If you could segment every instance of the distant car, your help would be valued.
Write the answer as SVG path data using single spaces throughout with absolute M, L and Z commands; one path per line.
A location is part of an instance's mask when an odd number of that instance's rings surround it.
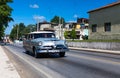
M 14 40 L 14 43 L 21 44 L 23 44 L 23 42 L 20 38 L 19 40 Z
M 36 58 L 38 57 L 40 53 L 48 54 L 49 53 L 58 53 L 60 57 L 64 57 L 65 56 L 65 52 L 69 50 L 68 49 L 66 41 L 64 40 L 57 39 L 54 33 L 55 32 L 45 31 L 40 31 L 36 32 L 32 32 L 26 35 L 25 34 L 25 39 L 23 41 L 23 47 L 25 48 L 26 52 L 32 52 Z
M 19 43 L 21 41 L 17 40 L 14 40 L 14 43 Z
M 0 45 L 3 45 L 1 46 L 6 45 L 6 42 L 2 41 L 0 41 Z

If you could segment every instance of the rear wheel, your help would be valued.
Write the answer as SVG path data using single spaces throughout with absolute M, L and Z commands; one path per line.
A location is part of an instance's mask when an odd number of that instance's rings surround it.
M 60 57 L 64 57 L 65 56 L 65 52 L 60 52 L 59 55 Z

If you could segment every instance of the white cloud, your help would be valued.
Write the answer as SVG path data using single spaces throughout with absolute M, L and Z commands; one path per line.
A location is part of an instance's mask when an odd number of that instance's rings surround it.
M 35 4 L 31 5 L 30 4 L 30 8 L 39 8 L 39 5 Z
M 43 16 L 35 15 L 34 14 L 33 19 L 41 21 L 45 21 L 47 19 Z
M 77 18 L 79 16 L 76 14 L 72 17 Z
M 76 21 L 70 20 L 72 21 L 68 21 L 68 23 L 76 23 Z

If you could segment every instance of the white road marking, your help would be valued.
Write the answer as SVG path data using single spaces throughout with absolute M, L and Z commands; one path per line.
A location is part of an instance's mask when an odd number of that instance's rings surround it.
M 42 65 L 40 63 L 39 66 L 37 65 L 37 63 L 34 62 L 34 63 L 31 62 L 20 55 L 18 53 L 15 52 L 13 50 L 9 49 L 11 52 L 14 53 L 16 56 L 18 56 L 20 59 L 24 60 L 27 63 L 33 67 L 34 68 L 38 71 L 45 75 L 47 78 L 55 78 L 56 77 L 56 78 L 65 78 L 64 76 L 61 75 L 62 75 L 56 72 L 51 70 L 52 70 Z M 46 73 L 45 71 L 47 71 Z M 40 67 L 38 68 L 38 67 Z M 48 72 L 49 72 L 49 73 Z

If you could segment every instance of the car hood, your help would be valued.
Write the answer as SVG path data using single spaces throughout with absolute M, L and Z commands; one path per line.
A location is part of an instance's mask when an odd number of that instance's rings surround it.
M 37 43 L 42 42 L 42 45 L 45 46 L 58 45 L 64 45 L 64 40 L 62 40 L 55 38 L 40 38 L 33 40 L 37 42 Z
M 55 38 L 39 38 L 32 40 L 38 42 L 43 41 L 59 41 L 59 39 Z

